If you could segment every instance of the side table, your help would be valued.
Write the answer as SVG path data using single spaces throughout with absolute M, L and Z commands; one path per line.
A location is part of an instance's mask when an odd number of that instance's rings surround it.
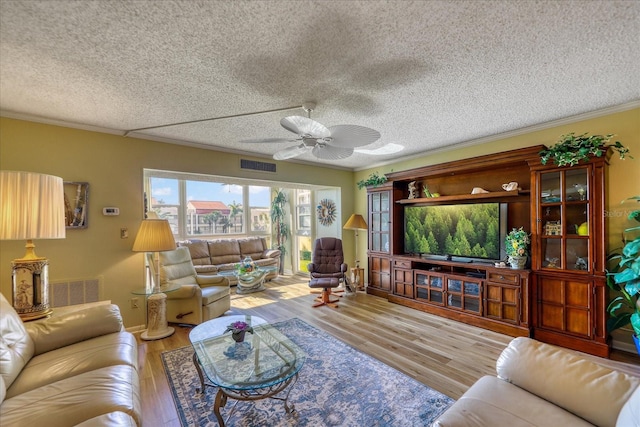
M 354 267 L 350 269 L 352 278 L 355 277 L 355 279 L 353 282 L 357 290 L 364 290 L 364 268 Z
M 167 337 L 174 333 L 174 327 L 169 327 L 166 318 L 166 299 L 167 297 L 165 293 L 175 291 L 181 288 L 181 285 L 174 284 L 160 289 L 159 291 L 152 289 L 143 288 L 132 291 L 133 295 L 143 295 L 147 296 L 147 329 L 141 335 L 142 340 L 155 340 Z

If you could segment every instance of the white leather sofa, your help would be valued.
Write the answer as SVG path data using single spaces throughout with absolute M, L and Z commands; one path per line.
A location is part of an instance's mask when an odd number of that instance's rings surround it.
M 137 360 L 137 344 L 133 335 L 123 330 L 122 319 L 117 305 L 104 304 L 57 316 L 24 324 L 9 302 L 0 293 L 0 423 L 3 427 L 40 426 L 52 427 L 83 426 L 142 426 L 139 379 Z
M 433 426 L 441 427 L 452 426 L 502 426 L 517 427 L 550 426 L 567 427 L 571 426 L 632 427 L 640 426 L 640 365 L 636 371 L 634 366 L 624 365 L 625 372 L 603 366 L 575 353 L 527 338 L 520 337 L 513 340 L 497 360 L 497 377 L 485 376 L 479 379 L 458 401 L 436 420 Z M 606 361 L 610 366 L 616 366 L 616 362 Z

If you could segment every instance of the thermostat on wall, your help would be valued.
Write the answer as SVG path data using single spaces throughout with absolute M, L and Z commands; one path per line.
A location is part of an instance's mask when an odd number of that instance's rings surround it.
M 103 215 L 108 216 L 115 216 L 119 215 L 119 208 L 115 207 L 104 207 L 103 210 Z

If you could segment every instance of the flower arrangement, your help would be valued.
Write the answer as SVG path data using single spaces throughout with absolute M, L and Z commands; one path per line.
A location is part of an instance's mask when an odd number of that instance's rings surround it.
M 505 239 L 505 246 L 506 254 L 511 257 L 523 257 L 527 255 L 527 250 L 530 243 L 530 239 L 529 234 L 520 227 L 519 229 L 513 228 L 507 235 Z
M 225 333 L 231 331 L 233 340 L 237 342 L 243 342 L 246 332 L 252 333 L 254 332 L 252 327 L 247 323 L 242 321 L 238 321 L 234 322 L 227 326 Z
M 245 275 L 245 274 L 253 272 L 255 268 L 255 264 L 251 258 L 250 257 L 246 257 L 241 263 L 237 263 L 235 266 L 236 271 L 240 275 Z
M 236 333 L 245 332 L 253 333 L 253 329 L 248 323 L 241 321 L 236 321 L 238 322 L 234 322 L 227 326 L 225 333 L 231 331 L 232 333 Z

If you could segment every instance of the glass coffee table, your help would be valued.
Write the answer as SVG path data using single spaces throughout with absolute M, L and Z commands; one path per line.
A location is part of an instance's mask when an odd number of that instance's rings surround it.
M 236 270 L 225 270 L 217 272 L 216 274 L 224 276 L 232 276 L 236 277 L 238 281 L 236 289 L 236 293 L 243 294 L 251 293 L 261 291 L 265 289 L 264 282 L 265 282 L 265 278 L 268 274 L 276 271 L 278 267 L 267 266 L 269 267 L 257 267 L 251 272 L 241 274 Z
M 188 336 L 194 349 L 193 361 L 199 376 L 201 384 L 200 393 L 204 392 L 206 386 L 219 387 L 215 399 L 214 411 L 220 426 L 225 426 L 220 409 L 225 406 L 228 398 L 244 401 L 272 398 L 284 401 L 285 413 L 291 413 L 295 410 L 294 405 L 288 403 L 289 394 L 298 377 L 298 373 L 307 358 L 304 352 L 287 337 L 263 319 L 255 316 L 243 315 L 233 315 L 210 320 L 195 327 Z M 232 338 L 230 333 L 225 333 L 227 326 L 236 321 L 244 321 L 253 328 L 253 333 L 247 333 L 243 342 L 236 343 Z M 288 388 L 283 397 L 275 396 Z

